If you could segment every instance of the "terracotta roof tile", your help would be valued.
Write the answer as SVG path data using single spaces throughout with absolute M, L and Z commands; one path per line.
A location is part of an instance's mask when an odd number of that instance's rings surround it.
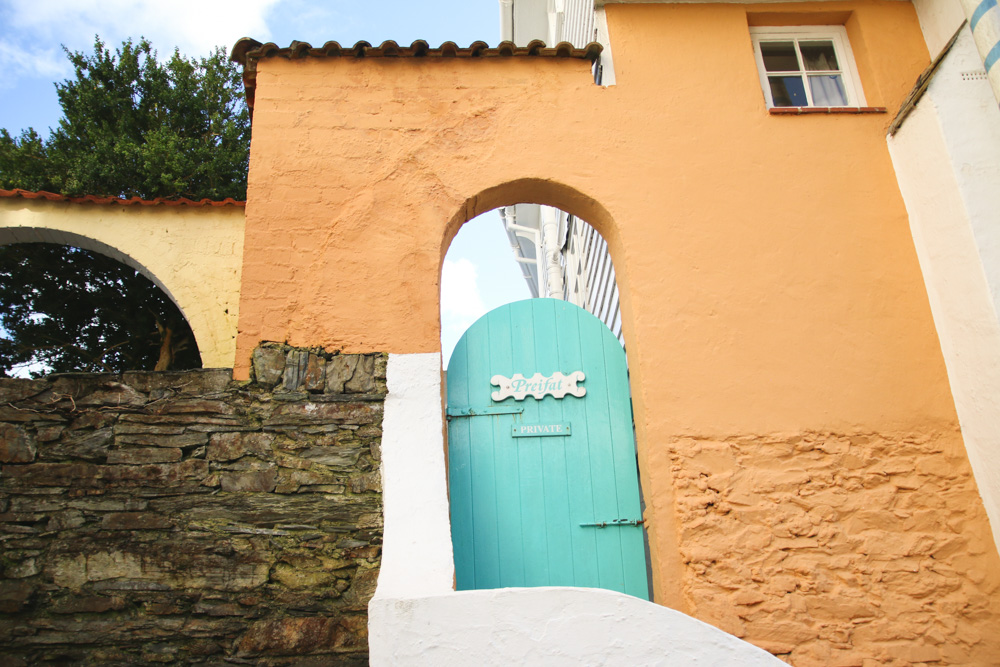
M 251 61 L 272 57 L 298 58 L 307 57 L 502 57 L 519 56 L 576 58 L 595 60 L 603 48 L 597 43 L 592 43 L 582 48 L 575 47 L 568 42 L 562 42 L 553 47 L 548 47 L 541 40 L 534 40 L 526 46 L 518 47 L 513 42 L 505 41 L 492 48 L 485 42 L 478 40 L 465 49 L 450 41 L 432 49 L 426 41 L 418 40 L 407 46 L 402 46 L 389 39 L 377 47 L 365 41 L 358 41 L 353 46 L 345 47 L 334 41 L 329 41 L 317 49 L 307 42 L 294 41 L 287 47 L 280 47 L 274 43 L 263 44 L 250 38 L 241 38 L 232 49 L 231 60 L 246 67 Z
M 135 205 L 146 206 L 184 206 L 203 207 L 208 206 L 217 207 L 228 206 L 245 207 L 245 202 L 229 198 L 219 201 L 207 199 L 202 199 L 197 201 L 185 198 L 170 199 L 161 197 L 150 200 L 145 200 L 138 197 L 127 199 L 89 195 L 74 197 L 42 191 L 37 192 L 20 189 L 6 190 L 0 188 L 0 198 L 44 199 L 49 201 L 66 202 L 77 204 L 99 204 L 104 205 L 115 204 L 125 206 Z
M 407 46 L 402 46 L 389 39 L 377 47 L 365 41 L 358 41 L 352 46 L 341 46 L 337 41 L 328 41 L 321 47 L 317 48 L 306 42 L 293 41 L 288 47 L 281 47 L 273 43 L 262 44 L 250 38 L 242 38 L 233 47 L 231 57 L 233 61 L 243 66 L 243 77 L 249 107 L 253 108 L 256 77 L 256 62 L 264 58 L 281 57 L 290 59 L 307 58 L 365 57 L 370 58 L 386 57 L 399 58 L 469 58 L 546 57 L 596 60 L 602 51 L 602 46 L 594 41 L 581 49 L 566 41 L 548 48 L 542 40 L 534 40 L 525 46 L 518 46 L 510 41 L 504 41 L 494 48 L 482 41 L 473 42 L 469 47 L 463 48 L 451 41 L 445 42 L 434 49 L 426 41 L 418 40 Z

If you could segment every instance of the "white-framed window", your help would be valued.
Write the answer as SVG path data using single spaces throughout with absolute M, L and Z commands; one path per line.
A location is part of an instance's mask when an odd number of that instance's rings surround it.
M 842 26 L 790 26 L 786 27 L 751 27 L 751 33 L 760 80 L 768 107 L 862 107 L 865 103 L 856 66 L 849 46 L 846 31 Z

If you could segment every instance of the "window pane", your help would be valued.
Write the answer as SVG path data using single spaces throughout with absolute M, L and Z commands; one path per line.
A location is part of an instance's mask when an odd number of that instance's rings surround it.
M 808 101 L 805 94 L 805 89 L 801 77 L 768 77 L 774 106 L 778 107 L 799 106 L 808 106 Z
M 842 80 L 840 75 L 814 75 L 808 77 L 814 105 L 819 106 L 846 106 L 848 103 Z
M 840 70 L 838 63 L 832 41 L 813 41 L 807 42 L 803 41 L 799 44 L 806 69 L 811 71 L 824 70 Z
M 789 71 L 799 71 L 800 69 L 794 43 L 790 42 L 761 42 L 760 45 L 762 57 L 766 71 L 772 72 Z

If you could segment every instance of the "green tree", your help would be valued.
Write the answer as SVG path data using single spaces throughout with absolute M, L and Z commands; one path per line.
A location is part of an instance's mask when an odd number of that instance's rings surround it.
M 93 54 L 67 51 L 75 76 L 56 86 L 64 117 L 46 139 L 30 128 L 16 137 L 0 128 L 0 188 L 50 191 L 62 194 L 152 198 L 168 197 L 245 199 L 250 127 L 240 73 L 220 48 L 204 59 L 185 58 L 178 51 L 161 63 L 147 40 L 126 41 L 113 52 L 97 37 Z M 119 371 L 131 369 L 164 369 L 200 366 L 197 349 L 186 321 L 169 298 L 138 272 L 96 252 L 43 244 L 0 245 L 0 370 L 8 374 L 17 365 L 41 363 L 54 371 Z

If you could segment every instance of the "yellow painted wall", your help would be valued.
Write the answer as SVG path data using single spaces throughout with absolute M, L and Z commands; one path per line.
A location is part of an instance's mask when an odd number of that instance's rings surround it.
M 621 292 L 657 601 L 700 617 L 800 664 L 862 664 L 860 655 L 894 665 L 934 659 L 981 664 L 1000 649 L 988 628 L 999 620 L 1000 562 L 965 458 L 948 382 L 884 136 L 892 114 L 771 116 L 764 106 L 747 25 L 842 20 L 847 28 L 869 105 L 896 109 L 929 59 L 912 6 L 904 1 L 861 1 L 791 4 L 610 4 L 606 7 L 618 85 L 605 89 L 592 85 L 588 62 L 529 58 L 431 59 L 264 59 L 258 67 L 236 376 L 246 377 L 250 352 L 261 339 L 350 351 L 427 352 L 439 350 L 439 278 L 446 247 L 462 222 L 496 206 L 526 201 L 558 206 L 591 222 L 609 241 Z
M 244 212 L 241 206 L 126 206 L 0 198 L 0 242 L 46 241 L 84 247 L 103 252 L 140 270 L 170 296 L 187 319 L 196 339 L 204 368 L 227 368 L 234 364 L 242 265 Z

